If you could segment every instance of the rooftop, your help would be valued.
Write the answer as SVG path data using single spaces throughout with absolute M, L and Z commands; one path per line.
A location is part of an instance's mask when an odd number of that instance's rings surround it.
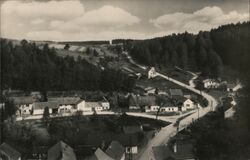
M 99 148 L 95 151 L 95 152 L 93 156 L 92 156 L 87 160 L 115 160 L 109 156 Z
M 120 160 L 124 154 L 125 152 L 125 148 L 117 141 L 112 141 L 111 143 L 106 150 L 106 153 L 115 160 Z
M 76 160 L 76 157 L 74 152 L 72 148 L 62 141 L 59 141 L 58 143 L 51 147 L 48 151 L 48 159 L 46 160 L 57 160 L 61 159 L 66 160 Z
M 12 159 L 10 160 L 16 160 L 21 157 L 21 153 L 20 153 L 13 148 L 9 145 L 6 143 L 2 143 L 0 146 L 0 153 L 3 153 L 7 155 Z
M 180 89 L 170 89 L 169 91 L 171 96 L 183 96 L 183 91 Z

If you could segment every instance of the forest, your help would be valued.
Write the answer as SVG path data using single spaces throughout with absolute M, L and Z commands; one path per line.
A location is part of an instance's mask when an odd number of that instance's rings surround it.
M 97 91 L 95 90 L 108 91 L 130 91 L 133 87 L 135 80 L 118 70 L 110 69 L 101 70 L 100 68 L 89 63 L 85 60 L 79 57 L 75 61 L 73 57 L 68 56 L 63 58 L 56 55 L 55 49 L 50 49 L 46 43 L 41 49 L 34 43 L 30 43 L 25 40 L 21 40 L 21 45 L 13 45 L 12 42 L 5 39 L 1 39 L 1 71 L 2 89 L 18 89 L 26 91 L 38 90 L 43 92 L 53 90 L 90 90 Z
M 229 65 L 236 69 L 241 70 L 243 66 L 240 64 L 245 64 L 250 57 L 248 53 L 249 49 L 250 30 L 249 32 L 250 25 L 249 21 L 244 23 L 232 24 L 226 25 L 210 31 L 201 31 L 196 35 L 187 32 L 179 34 L 173 34 L 168 36 L 157 38 L 140 41 L 123 40 L 116 40 L 119 42 L 123 42 L 128 50 L 131 56 L 135 59 L 140 63 L 147 65 L 160 67 L 164 67 L 177 66 L 186 69 L 194 71 L 201 71 L 204 75 L 212 77 L 218 77 L 223 71 L 223 65 Z

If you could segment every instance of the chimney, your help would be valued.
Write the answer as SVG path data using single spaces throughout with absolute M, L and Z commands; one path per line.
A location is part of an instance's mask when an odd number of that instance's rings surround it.
M 174 153 L 177 153 L 177 143 L 175 141 L 173 148 Z

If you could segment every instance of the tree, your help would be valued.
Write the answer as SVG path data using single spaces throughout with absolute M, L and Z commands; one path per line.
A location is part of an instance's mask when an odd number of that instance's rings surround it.
M 161 109 L 166 101 L 166 97 L 162 96 L 157 96 L 156 99 L 156 104 L 160 106 L 159 107 L 156 114 L 156 121 L 158 117 Z
M 43 120 L 45 123 L 47 127 L 48 123 L 48 122 L 50 115 L 48 106 L 47 105 L 44 109 L 43 116 Z
M 70 47 L 71 46 L 67 43 L 64 47 L 65 50 L 68 50 Z

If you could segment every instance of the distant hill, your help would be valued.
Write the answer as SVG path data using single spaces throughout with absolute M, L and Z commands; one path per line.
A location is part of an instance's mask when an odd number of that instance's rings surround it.
M 195 35 L 187 32 L 179 34 L 173 34 L 168 36 L 156 38 L 145 40 L 116 40 L 116 42 L 122 42 L 126 47 L 133 58 L 140 63 L 151 66 L 165 67 L 174 66 L 178 66 L 182 68 L 187 69 L 194 71 L 202 71 L 203 74 L 216 77 L 222 73 L 224 64 L 229 65 L 236 69 L 241 70 L 246 70 L 247 68 L 248 61 L 250 58 L 249 48 L 250 40 L 250 22 L 243 22 L 245 23 L 231 24 L 225 25 L 218 28 L 210 31 L 201 31 Z

